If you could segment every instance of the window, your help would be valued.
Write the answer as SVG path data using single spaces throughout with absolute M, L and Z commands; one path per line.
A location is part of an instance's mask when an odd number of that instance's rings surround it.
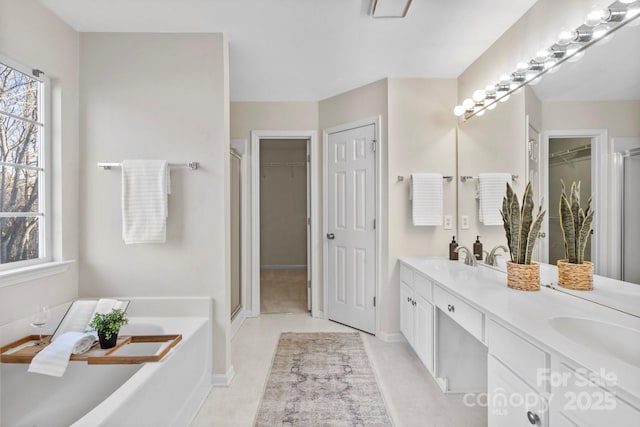
M 46 173 L 45 162 L 46 149 L 45 96 L 45 81 L 39 77 L 41 73 L 35 69 L 33 72 L 8 64 L 0 57 L 0 186 L 2 193 L 0 199 L 0 270 L 17 267 L 49 260 L 47 240 L 48 225 Z

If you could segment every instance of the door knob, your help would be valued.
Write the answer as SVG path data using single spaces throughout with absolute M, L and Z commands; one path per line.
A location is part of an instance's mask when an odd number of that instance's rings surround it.
M 540 419 L 538 415 L 530 411 L 527 412 L 527 417 L 529 421 L 532 425 L 535 425 L 539 423 Z
M 327 239 L 331 240 L 335 239 L 335 235 L 332 233 L 327 233 Z

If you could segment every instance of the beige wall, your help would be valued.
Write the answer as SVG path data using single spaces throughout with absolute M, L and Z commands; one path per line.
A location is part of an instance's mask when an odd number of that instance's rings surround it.
M 251 132 L 259 130 L 295 130 L 314 131 L 318 129 L 318 102 L 231 102 L 230 107 L 230 120 L 231 138 L 247 140 L 247 155 L 251 155 Z M 247 309 L 252 306 L 251 293 L 252 286 L 251 277 L 252 256 L 250 250 L 246 252 L 247 260 L 246 268 L 242 273 L 247 280 Z M 251 184 L 252 177 L 251 170 L 247 170 L 246 178 Z M 314 180 L 321 180 L 321 171 L 311 178 Z M 252 206 L 247 206 L 248 212 L 251 212 Z M 247 239 L 251 240 L 251 230 Z
M 82 33 L 80 38 L 81 106 L 81 239 L 80 296 L 87 297 L 111 295 L 134 296 L 208 296 L 214 299 L 213 328 L 213 374 L 224 374 L 230 366 L 229 335 L 230 304 L 229 257 L 229 144 L 226 39 L 220 34 L 160 34 Z M 97 169 L 96 162 L 118 162 L 128 158 L 166 159 L 171 162 L 199 161 L 201 166 L 199 170 L 173 169 L 167 228 L 167 243 L 124 245 L 121 237 L 120 172 Z
M 607 129 L 609 138 L 619 136 L 640 136 L 640 100 L 631 100 L 627 101 L 602 101 L 580 102 L 542 102 L 542 116 L 544 130 L 593 129 Z
M 451 112 L 457 93 L 456 79 L 390 78 L 388 82 L 388 140 L 386 154 L 388 162 L 388 170 L 382 181 L 388 185 L 387 198 L 383 198 L 383 207 L 388 213 L 388 253 L 385 261 L 388 271 L 382 282 L 383 306 L 380 311 L 382 331 L 391 333 L 399 330 L 399 269 L 397 258 L 401 256 L 434 255 L 444 256 L 448 254 L 448 244 L 455 233 L 456 201 L 456 180 L 450 183 L 444 182 L 444 214 L 454 217 L 453 230 L 446 230 L 442 227 L 417 227 L 412 225 L 411 204 L 408 197 L 409 175 L 415 172 L 434 172 L 456 177 L 456 128 L 457 119 Z M 404 182 L 397 182 L 397 176 L 405 176 Z
M 527 180 L 525 169 L 526 156 L 525 149 L 525 98 L 523 90 L 513 94 L 508 101 L 501 103 L 493 110 L 480 117 L 475 117 L 459 125 L 458 140 L 458 174 L 477 177 L 479 173 L 509 173 L 518 175 L 518 179 L 513 182 L 513 188 L 521 199 Z M 507 245 L 503 226 L 485 226 L 479 222 L 479 203 L 476 197 L 477 179 L 458 183 L 458 215 L 468 215 L 470 228 L 466 230 L 459 229 L 459 243 L 470 249 L 478 234 L 483 245 L 483 249 L 489 251 L 498 244 Z
M 269 139 L 260 141 L 260 166 L 261 170 L 260 185 L 260 266 L 307 266 L 307 172 L 306 166 L 307 140 L 275 140 Z M 298 166 L 268 166 L 275 164 L 284 164 L 297 162 Z
M 55 259 L 77 260 L 79 256 L 78 241 L 78 112 L 78 34 L 35 0 L 0 0 L 0 54 L 25 65 L 43 70 L 51 80 L 52 92 L 52 125 L 53 202 L 53 232 L 56 240 L 54 250 Z M 78 264 L 73 264 L 67 272 L 46 278 L 0 288 L 0 325 L 31 315 L 35 305 L 45 303 L 53 306 L 74 299 L 78 293 Z

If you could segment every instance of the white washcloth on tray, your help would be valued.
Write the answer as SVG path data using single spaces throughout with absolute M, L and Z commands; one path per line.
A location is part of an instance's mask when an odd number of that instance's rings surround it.
M 60 377 L 63 375 L 67 368 L 71 354 L 81 354 L 89 350 L 97 339 L 95 332 L 91 333 L 77 332 L 66 332 L 60 336 L 52 343 L 47 346 L 34 356 L 28 369 L 28 372 Z
M 443 224 L 443 175 L 435 173 L 415 173 L 411 174 L 410 189 L 410 200 L 412 200 L 412 217 L 414 226 L 438 226 Z
M 506 184 L 511 182 L 512 178 L 511 174 L 505 173 L 482 173 L 478 175 L 479 214 L 479 218 L 480 222 L 487 226 L 503 225 L 503 221 L 500 212 L 502 208 L 502 202 L 506 192 Z
M 166 219 L 168 215 L 168 197 L 170 185 L 169 169 L 167 161 L 161 160 L 123 160 L 122 165 L 122 209 L 123 239 L 125 244 L 144 243 L 164 243 L 166 239 Z

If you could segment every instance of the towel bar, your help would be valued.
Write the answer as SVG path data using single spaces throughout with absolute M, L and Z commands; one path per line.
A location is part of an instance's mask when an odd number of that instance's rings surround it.
M 193 170 L 195 170 L 199 168 L 199 162 L 189 162 L 187 163 L 168 163 L 169 168 L 170 167 L 187 167 Z M 102 167 L 103 169 L 108 170 L 114 168 L 119 168 L 123 165 L 120 163 L 104 163 L 100 162 L 96 165 L 99 167 Z
M 469 180 L 474 180 L 479 178 L 476 176 L 460 176 L 460 180 L 463 182 L 465 182 Z M 517 180 L 519 176 L 514 174 L 512 174 L 512 180 L 515 181 Z

